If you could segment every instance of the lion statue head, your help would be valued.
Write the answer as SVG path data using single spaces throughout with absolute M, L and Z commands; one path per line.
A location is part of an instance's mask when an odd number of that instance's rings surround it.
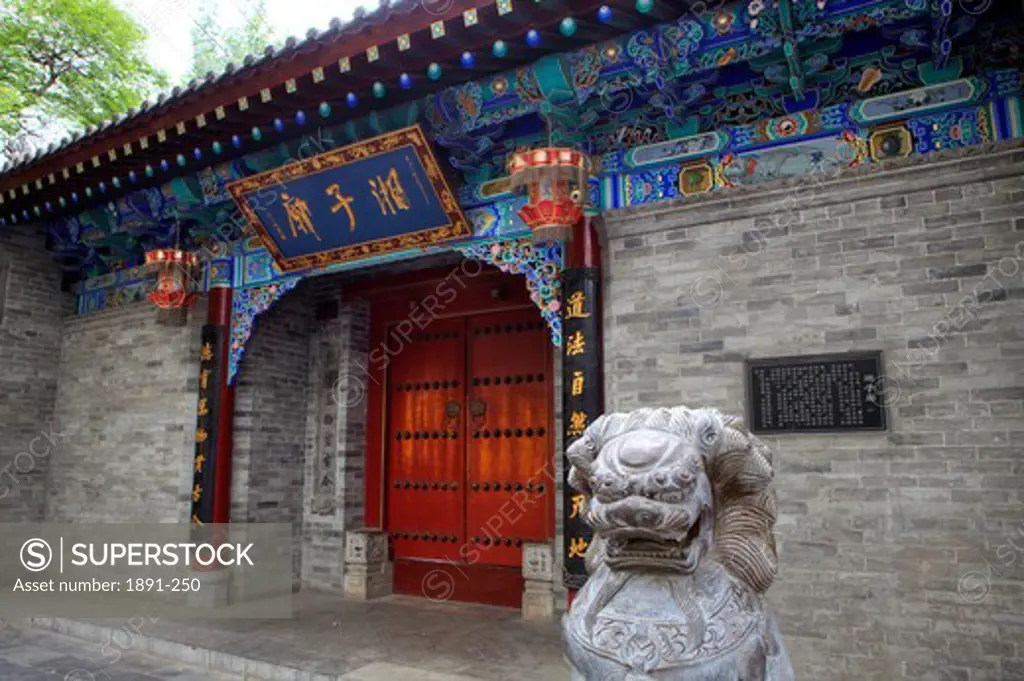
M 773 620 L 760 598 L 776 578 L 778 562 L 773 529 L 777 518 L 772 453 L 739 419 L 714 410 L 677 407 L 609 414 L 598 418 L 566 452 L 571 464 L 568 483 L 586 496 L 583 517 L 596 533 L 585 557 L 590 578 L 565 619 L 566 643 L 578 678 L 613 679 L 604 672 L 623 669 L 627 679 L 791 679 L 791 669 Z M 755 672 L 729 676 L 732 655 L 739 656 L 736 663 Z M 708 639 L 708 631 L 729 632 Z

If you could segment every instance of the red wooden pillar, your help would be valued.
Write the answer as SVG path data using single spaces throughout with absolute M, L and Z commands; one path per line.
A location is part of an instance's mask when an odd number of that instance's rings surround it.
M 563 355 L 562 363 L 563 403 L 562 411 L 564 448 L 568 448 L 604 410 L 602 339 L 602 321 L 600 247 L 596 227 L 592 218 L 585 216 L 575 226 L 571 241 L 567 243 L 562 287 Z M 576 592 L 586 580 L 583 554 L 592 539 L 592 532 L 579 515 L 581 495 L 568 486 L 568 458 L 563 458 L 563 508 L 564 562 L 563 581 L 568 590 L 568 604 L 570 608 Z
M 194 531 L 199 532 L 204 525 L 229 523 L 230 517 L 230 493 L 233 432 L 233 388 L 228 382 L 229 351 L 232 310 L 232 288 L 217 287 L 209 290 L 207 323 L 202 327 L 195 441 L 195 450 L 190 516 Z
M 223 370 L 218 374 L 217 427 L 213 454 L 214 476 L 214 495 L 212 523 L 228 523 L 230 519 L 230 496 L 233 443 L 234 386 L 229 384 L 227 368 L 229 363 L 230 335 L 233 296 L 231 288 L 211 288 L 209 293 L 208 324 L 219 327 L 220 331 L 221 346 L 218 350 L 221 356 L 221 366 Z

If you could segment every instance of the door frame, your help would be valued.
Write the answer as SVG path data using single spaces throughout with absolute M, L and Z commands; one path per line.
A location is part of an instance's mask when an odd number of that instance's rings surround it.
M 429 321 L 423 325 L 423 317 L 414 313 L 413 302 L 420 302 L 422 309 L 432 295 L 438 303 L 430 305 L 434 318 L 461 317 L 471 315 L 532 308 L 540 314 L 530 296 L 522 276 L 506 273 L 490 265 L 467 259 L 455 265 L 409 273 L 384 274 L 344 287 L 343 296 L 346 300 L 361 299 L 369 302 L 370 310 L 368 361 L 365 371 L 367 404 L 364 509 L 364 528 L 383 530 L 385 523 L 387 444 L 385 433 L 387 422 L 387 364 L 383 348 L 396 347 L 402 336 L 391 333 L 393 327 L 409 319 L 407 332 L 429 328 Z M 556 440 L 555 433 L 555 398 L 553 389 L 548 392 L 548 428 L 552 435 L 548 462 L 554 472 Z M 548 341 L 544 361 L 554 377 L 554 349 Z M 553 537 L 555 532 L 554 503 L 549 521 L 549 529 Z M 451 298 L 442 306 L 446 297 Z

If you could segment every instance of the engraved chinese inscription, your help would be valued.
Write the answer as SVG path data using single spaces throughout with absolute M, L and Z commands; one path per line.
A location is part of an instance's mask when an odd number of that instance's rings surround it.
M 748 407 L 752 430 L 756 433 L 764 433 L 881 430 L 885 429 L 884 391 L 879 389 L 883 381 L 881 356 L 878 352 L 847 355 L 834 355 L 753 360 L 748 363 L 749 401 Z

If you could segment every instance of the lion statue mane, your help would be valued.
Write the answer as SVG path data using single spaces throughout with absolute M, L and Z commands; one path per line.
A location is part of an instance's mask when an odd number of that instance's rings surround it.
M 777 574 L 777 555 L 773 531 L 776 519 L 771 450 L 749 432 L 740 419 L 711 410 L 681 407 L 608 414 L 597 419 L 569 449 L 569 485 L 586 495 L 583 517 L 595 532 L 585 557 L 589 577 L 563 620 L 563 635 L 574 681 L 792 681 L 793 671 L 776 622 L 762 598 Z

